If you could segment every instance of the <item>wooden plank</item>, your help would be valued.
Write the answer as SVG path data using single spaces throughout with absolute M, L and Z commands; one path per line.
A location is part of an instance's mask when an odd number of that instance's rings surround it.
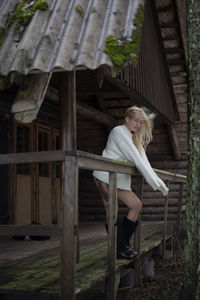
M 117 212 L 118 208 L 117 207 L 117 174 L 110 171 L 109 176 L 109 205 L 108 226 L 108 271 L 107 292 L 107 300 L 115 300 L 116 298 L 117 293 L 116 262 L 116 230 Z
M 168 194 L 165 198 L 164 214 L 164 218 L 163 231 L 163 245 L 162 252 L 163 260 L 165 260 L 166 244 L 167 227 L 167 223 L 168 207 Z M 167 182 L 167 186 L 169 189 L 169 182 Z
M 134 245 L 135 249 L 138 253 L 139 254 L 139 258 L 136 260 L 134 270 L 134 278 L 135 284 L 136 286 L 140 286 L 142 284 L 141 271 L 141 255 L 140 257 L 141 251 L 141 214 L 139 214 L 138 221 L 138 225 L 136 231 L 134 235 Z M 143 177 L 139 176 L 137 177 L 136 194 L 141 201 L 142 204 L 143 202 L 143 181 L 144 181 Z
M 62 215 L 63 233 L 61 243 L 61 299 L 64 300 L 68 299 L 75 300 L 75 274 L 76 252 L 76 245 L 75 230 L 77 226 L 78 181 L 78 173 L 77 156 L 66 156 L 65 161 L 62 167 L 63 172 L 62 174 L 63 178 L 62 195 Z M 59 98 L 61 106 L 61 140 L 62 150 L 72 151 L 76 151 L 77 147 L 76 124 L 76 81 L 75 70 L 70 72 L 64 72 L 60 73 Z
M 0 165 L 11 164 L 26 163 L 41 162 L 60 161 L 64 161 L 65 157 L 65 152 L 63 151 L 41 151 L 39 152 L 32 152 L 20 153 L 0 154 Z
M 20 268 L 16 267 L 16 262 L 9 267 L 2 269 L 2 275 L 0 281 L 0 288 L 3 295 L 3 290 L 16 291 L 22 291 L 24 290 L 32 292 L 40 297 L 46 293 L 53 296 L 59 294 L 60 261 L 56 248 L 56 250 L 53 252 L 47 252 L 43 253 L 43 256 L 32 256 L 20 262 Z M 98 283 L 102 283 L 107 276 L 106 241 L 103 237 L 99 238 L 98 229 L 94 225 L 95 237 L 91 238 L 81 244 L 81 251 L 80 262 L 76 266 L 76 293 L 77 295 L 88 291 Z M 162 228 L 163 222 L 150 222 L 152 223 L 142 224 L 141 233 L 141 255 L 145 254 L 162 243 Z M 116 271 L 122 270 L 126 266 L 130 265 L 130 261 L 119 259 L 116 264 Z M 170 238 L 171 234 L 168 232 L 166 237 Z M 88 227 L 86 227 L 86 231 L 88 234 Z
M 42 225 L 34 224 L 32 225 L 0 225 L 0 236 L 4 236 L 21 235 L 34 235 L 38 236 L 49 235 L 53 236 L 54 235 L 61 235 L 62 233 L 62 226 L 60 225 Z
M 77 148 L 76 125 L 76 85 L 75 72 L 73 71 L 71 72 L 61 72 L 60 75 L 59 98 L 60 103 L 61 107 L 61 124 L 62 122 L 61 131 L 61 141 L 62 149 L 67 151 L 76 150 Z
M 76 212 L 75 214 L 77 200 L 78 196 L 78 172 L 77 161 L 75 157 L 67 157 L 65 163 L 64 175 L 63 180 L 64 181 L 63 188 L 63 201 L 62 205 L 63 217 L 63 231 L 61 247 L 61 299 L 75 299 L 75 274 L 76 252 L 75 225 L 76 221 L 75 218 Z
M 116 161 L 112 160 L 97 160 L 90 158 L 85 157 L 82 157 L 78 158 L 78 164 L 81 169 L 94 170 L 99 170 L 115 172 L 129 174 L 134 174 L 132 175 L 138 174 L 138 171 L 136 171 L 135 166 L 131 167 L 125 164 L 122 164 Z
M 179 26 L 178 22 L 168 22 L 170 23 L 165 22 L 161 22 L 159 23 L 161 28 L 178 28 Z
M 39 152 L 16 153 L 6 154 L 0 154 L 0 165 L 11 164 L 24 163 L 41 162 L 60 161 L 64 161 L 65 155 L 78 156 L 78 163 L 80 168 L 94 170 L 92 169 L 102 170 L 135 175 L 140 174 L 136 170 L 135 165 L 127 162 L 123 162 L 115 160 L 107 159 L 97 155 L 81 151 L 43 151 Z M 154 170 L 162 179 L 177 182 L 187 182 L 187 176 L 179 174 L 160 170 L 154 168 Z M 105 162 L 104 164 L 101 162 Z

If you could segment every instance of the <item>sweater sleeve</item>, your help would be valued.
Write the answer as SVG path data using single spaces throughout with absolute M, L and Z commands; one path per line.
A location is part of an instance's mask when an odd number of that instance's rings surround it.
M 158 189 L 162 192 L 165 197 L 168 194 L 169 190 L 161 178 L 159 178 L 157 174 L 155 172 L 151 166 L 144 150 L 142 146 L 142 151 L 141 155 L 143 160 L 145 163 L 149 168 L 152 173 L 152 175 L 156 177 L 157 181 L 159 184 L 160 185 Z
M 115 145 L 128 161 L 133 163 L 135 164 L 137 168 L 144 177 L 148 184 L 155 190 L 159 189 L 160 185 L 157 181 L 157 179 L 153 174 L 151 171 L 152 168 L 144 162 L 137 149 L 133 143 L 131 138 L 127 134 L 122 131 L 113 130 L 112 132 L 111 141 L 109 142 L 115 143 Z

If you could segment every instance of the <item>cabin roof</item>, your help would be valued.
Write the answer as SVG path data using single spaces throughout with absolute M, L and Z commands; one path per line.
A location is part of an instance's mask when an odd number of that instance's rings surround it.
M 144 2 L 141 0 L 128 0 L 124 1 L 118 0 L 103 1 L 95 0 L 90 1 L 86 0 L 57 0 L 46 0 L 50 6 L 45 11 L 37 10 L 28 25 L 22 26 L 16 30 L 13 25 L 9 27 L 9 16 L 11 16 L 20 2 L 20 0 L 6 1 L 8 0 L 2 0 L 0 4 L 0 27 L 1 31 L 0 40 L 0 74 L 7 75 L 12 72 L 17 72 L 23 74 L 60 71 L 84 68 L 95 69 L 102 65 L 107 65 L 113 68 L 113 63 L 109 56 L 104 52 L 106 39 L 111 36 L 116 37 L 120 43 L 130 40 L 134 27 L 133 22 L 139 7 Z M 6 28 L 8 29 L 6 33 L 1 30 Z

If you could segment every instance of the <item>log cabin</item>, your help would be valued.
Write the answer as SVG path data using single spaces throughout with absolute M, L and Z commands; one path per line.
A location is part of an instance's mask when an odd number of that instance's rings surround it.
M 49 1 L 49 8 L 43 12 L 38 9 L 28 25 L 21 25 L 18 32 L 12 32 L 12 26 L 7 35 L 1 37 L 0 57 L 1 75 L 13 78 L 14 84 L 10 87 L 5 78 L 1 77 L 6 83 L 0 94 L 1 124 L 1 141 L 0 154 L 34 152 L 58 150 L 79 151 L 100 155 L 105 146 L 108 135 L 112 127 L 122 123 L 125 110 L 132 105 L 144 106 L 157 113 L 153 134 L 154 138 L 146 151 L 153 168 L 186 176 L 187 169 L 187 57 L 184 3 L 175 0 L 147 1 L 145 6 L 140 48 L 137 64 L 124 63 L 120 68 L 113 59 L 104 52 L 106 38 L 116 35 L 121 42 L 131 36 L 133 29 L 133 18 L 141 1 L 128 1 L 122 6 L 119 1 L 105 1 L 101 3 L 86 1 L 70 1 L 62 11 L 62 1 Z M 61 195 L 62 163 L 58 161 L 34 162 L 26 164 L 1 165 L 0 198 L 0 224 L 9 224 L 24 225 L 38 223 L 45 225 L 62 224 L 61 209 Z M 92 222 L 105 220 L 105 212 L 91 175 L 92 171 L 80 169 L 79 173 L 78 186 L 78 218 L 80 222 L 88 221 Z M 142 221 L 163 221 L 165 199 L 144 184 L 143 191 L 143 200 Z M 179 183 L 169 182 L 170 191 L 168 198 L 168 220 L 176 219 L 179 196 Z M 4 28 L 10 12 L 19 1 L 11 3 L 2 2 L 0 8 L 0 26 Z M 120 203 L 118 215 L 123 215 L 127 210 Z M 182 200 L 184 205 L 187 196 L 183 185 Z M 137 191 L 137 184 L 133 177 L 133 190 Z

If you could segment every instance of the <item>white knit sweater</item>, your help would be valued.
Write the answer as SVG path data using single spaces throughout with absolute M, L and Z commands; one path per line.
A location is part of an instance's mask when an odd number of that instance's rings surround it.
M 168 193 L 168 189 L 165 184 L 157 175 L 152 168 L 149 162 L 145 152 L 142 147 L 142 153 L 140 154 L 134 144 L 132 140 L 132 134 L 125 125 L 121 125 L 112 129 L 108 138 L 107 144 L 102 154 L 103 157 L 109 158 L 121 161 L 130 162 L 135 164 L 137 168 L 144 177 L 147 183 L 151 186 L 153 190 L 160 190 L 165 197 Z M 127 190 L 131 190 L 131 176 L 127 174 L 123 174 L 117 173 L 117 187 L 121 189 Z M 109 183 L 109 177 L 108 172 L 100 171 L 95 170 L 93 174 L 96 178 L 104 182 Z

